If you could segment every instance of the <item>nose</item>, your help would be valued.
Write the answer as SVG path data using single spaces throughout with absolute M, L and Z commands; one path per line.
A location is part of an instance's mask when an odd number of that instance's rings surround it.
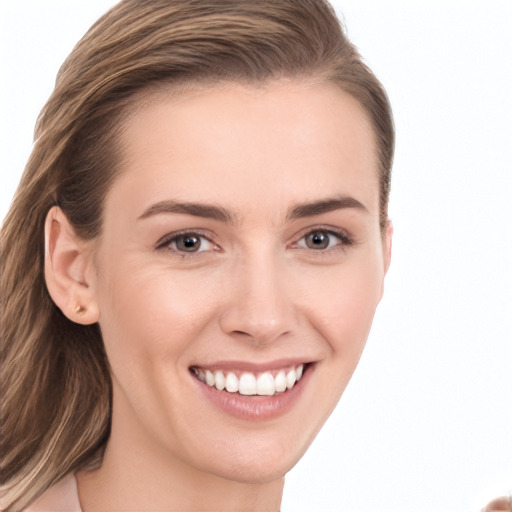
M 289 282 L 286 269 L 276 263 L 269 258 L 254 258 L 239 266 L 233 273 L 227 284 L 231 288 L 226 293 L 228 300 L 220 318 L 221 328 L 225 333 L 240 339 L 244 339 L 254 344 L 261 345 L 266 345 L 289 333 L 295 328 L 297 321 L 293 302 L 290 297 Z

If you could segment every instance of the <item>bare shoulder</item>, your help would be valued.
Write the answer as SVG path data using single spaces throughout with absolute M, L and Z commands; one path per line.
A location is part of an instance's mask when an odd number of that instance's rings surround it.
M 82 512 L 78 497 L 78 493 L 75 475 L 71 474 L 61 480 L 50 488 L 28 507 L 23 512 Z

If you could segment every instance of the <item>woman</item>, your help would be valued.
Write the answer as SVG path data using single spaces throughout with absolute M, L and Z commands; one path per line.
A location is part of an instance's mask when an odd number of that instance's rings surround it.
M 2 231 L 2 325 L 3 329 L 2 448 L 3 507 L 7 510 L 279 510 L 284 476 L 301 457 L 339 400 L 362 353 L 389 263 L 392 229 L 387 214 L 394 136 L 390 107 L 384 90 L 343 33 L 330 6 L 323 1 L 175 0 L 124 1 L 100 19 L 79 43 L 60 70 L 55 90 L 39 118 L 34 149 Z

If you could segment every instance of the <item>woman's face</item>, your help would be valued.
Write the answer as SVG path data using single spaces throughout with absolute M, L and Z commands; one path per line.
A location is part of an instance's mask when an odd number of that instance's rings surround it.
M 147 457 L 239 481 L 264 482 L 280 477 L 298 461 L 338 402 L 360 358 L 383 287 L 383 278 L 389 262 L 391 229 L 383 236 L 379 228 L 379 193 L 376 152 L 371 126 L 358 103 L 334 85 L 277 81 L 258 88 L 232 84 L 166 97 L 157 95 L 130 117 L 123 135 L 122 171 L 106 198 L 103 233 L 95 244 L 93 288 L 114 385 L 112 445 L 139 448 Z

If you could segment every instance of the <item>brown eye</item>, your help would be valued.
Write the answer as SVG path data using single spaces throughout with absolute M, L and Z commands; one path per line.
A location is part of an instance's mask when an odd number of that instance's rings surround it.
M 176 250 L 186 252 L 198 252 L 201 247 L 201 238 L 195 235 L 182 235 L 174 240 L 174 245 L 175 243 Z
M 305 236 L 305 243 L 307 247 L 311 249 L 320 250 L 327 249 L 331 243 L 331 238 L 333 235 L 325 231 L 315 231 Z

